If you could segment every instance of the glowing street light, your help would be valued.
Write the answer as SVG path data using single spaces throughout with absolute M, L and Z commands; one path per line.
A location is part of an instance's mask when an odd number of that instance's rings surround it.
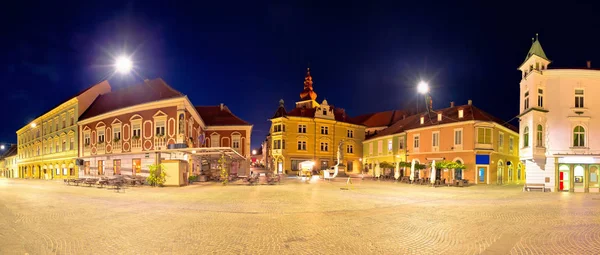
M 257 155 L 257 151 L 256 150 L 252 150 L 252 154 L 255 155 Z
M 5 149 L 5 145 L 0 145 L 0 150 L 4 150 Z
M 422 81 L 421 80 L 418 84 L 417 89 L 419 93 L 424 94 L 428 93 L 429 91 L 429 86 L 426 82 Z
M 38 125 L 36 123 L 32 123 L 31 126 L 31 128 L 34 128 Z
M 116 59 L 115 66 L 116 71 L 120 72 L 122 74 L 126 74 L 130 72 L 133 67 L 133 63 L 132 62 L 128 57 L 124 56 L 121 56 Z

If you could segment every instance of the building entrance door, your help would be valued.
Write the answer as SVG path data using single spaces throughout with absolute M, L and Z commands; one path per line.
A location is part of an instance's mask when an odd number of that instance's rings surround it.
M 569 166 L 565 165 L 561 165 L 559 168 L 559 191 L 569 191 L 570 189 L 570 170 Z
M 481 185 L 481 183 L 485 184 L 486 182 L 486 168 L 484 167 L 479 167 L 478 170 L 478 183 L 480 183 Z
M 279 161 L 277 167 L 279 175 L 280 174 L 284 173 L 283 172 L 283 162 Z

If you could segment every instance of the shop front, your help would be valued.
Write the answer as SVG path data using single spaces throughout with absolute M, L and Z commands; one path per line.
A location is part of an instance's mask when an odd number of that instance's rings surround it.
M 587 192 L 598 193 L 600 189 L 598 178 L 600 171 L 600 157 L 586 156 L 566 156 L 557 158 L 558 163 L 556 169 L 556 190 L 564 192 Z

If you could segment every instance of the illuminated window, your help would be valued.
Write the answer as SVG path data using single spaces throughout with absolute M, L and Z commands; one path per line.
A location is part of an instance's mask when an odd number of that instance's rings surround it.
M 543 89 L 538 89 L 538 107 L 543 107 Z
M 523 135 L 523 147 L 529 147 L 529 128 L 527 126 L 524 128 Z
M 525 91 L 524 98 L 524 110 L 527 110 L 529 107 L 529 91 L 527 91 L 526 93 Z
M 463 118 L 464 116 L 464 110 L 462 109 L 461 108 L 458 112 L 458 116 L 459 118 Z
M 578 89 L 576 90 L 575 91 L 575 108 L 584 108 L 584 90 Z
M 490 128 L 477 128 L 477 135 L 478 135 L 477 139 L 477 143 L 482 144 L 492 144 L 492 129 Z
M 576 126 L 573 133 L 573 147 L 585 147 L 585 129 L 581 126 Z
M 536 141 L 536 146 L 538 147 L 542 147 L 544 146 L 543 141 L 543 126 L 538 124 L 537 128 Z

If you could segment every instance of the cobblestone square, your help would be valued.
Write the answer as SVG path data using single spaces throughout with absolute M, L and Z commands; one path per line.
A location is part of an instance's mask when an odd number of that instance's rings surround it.
M 286 179 L 281 185 L 267 186 L 205 184 L 176 188 L 131 187 L 119 192 L 105 188 L 66 186 L 56 181 L 0 179 L 0 254 L 481 254 L 598 254 L 600 250 L 600 194 L 522 192 L 520 186 L 439 187 L 435 188 L 388 182 L 354 180 L 350 187 L 341 179 L 331 182 L 302 183 L 294 179 Z

